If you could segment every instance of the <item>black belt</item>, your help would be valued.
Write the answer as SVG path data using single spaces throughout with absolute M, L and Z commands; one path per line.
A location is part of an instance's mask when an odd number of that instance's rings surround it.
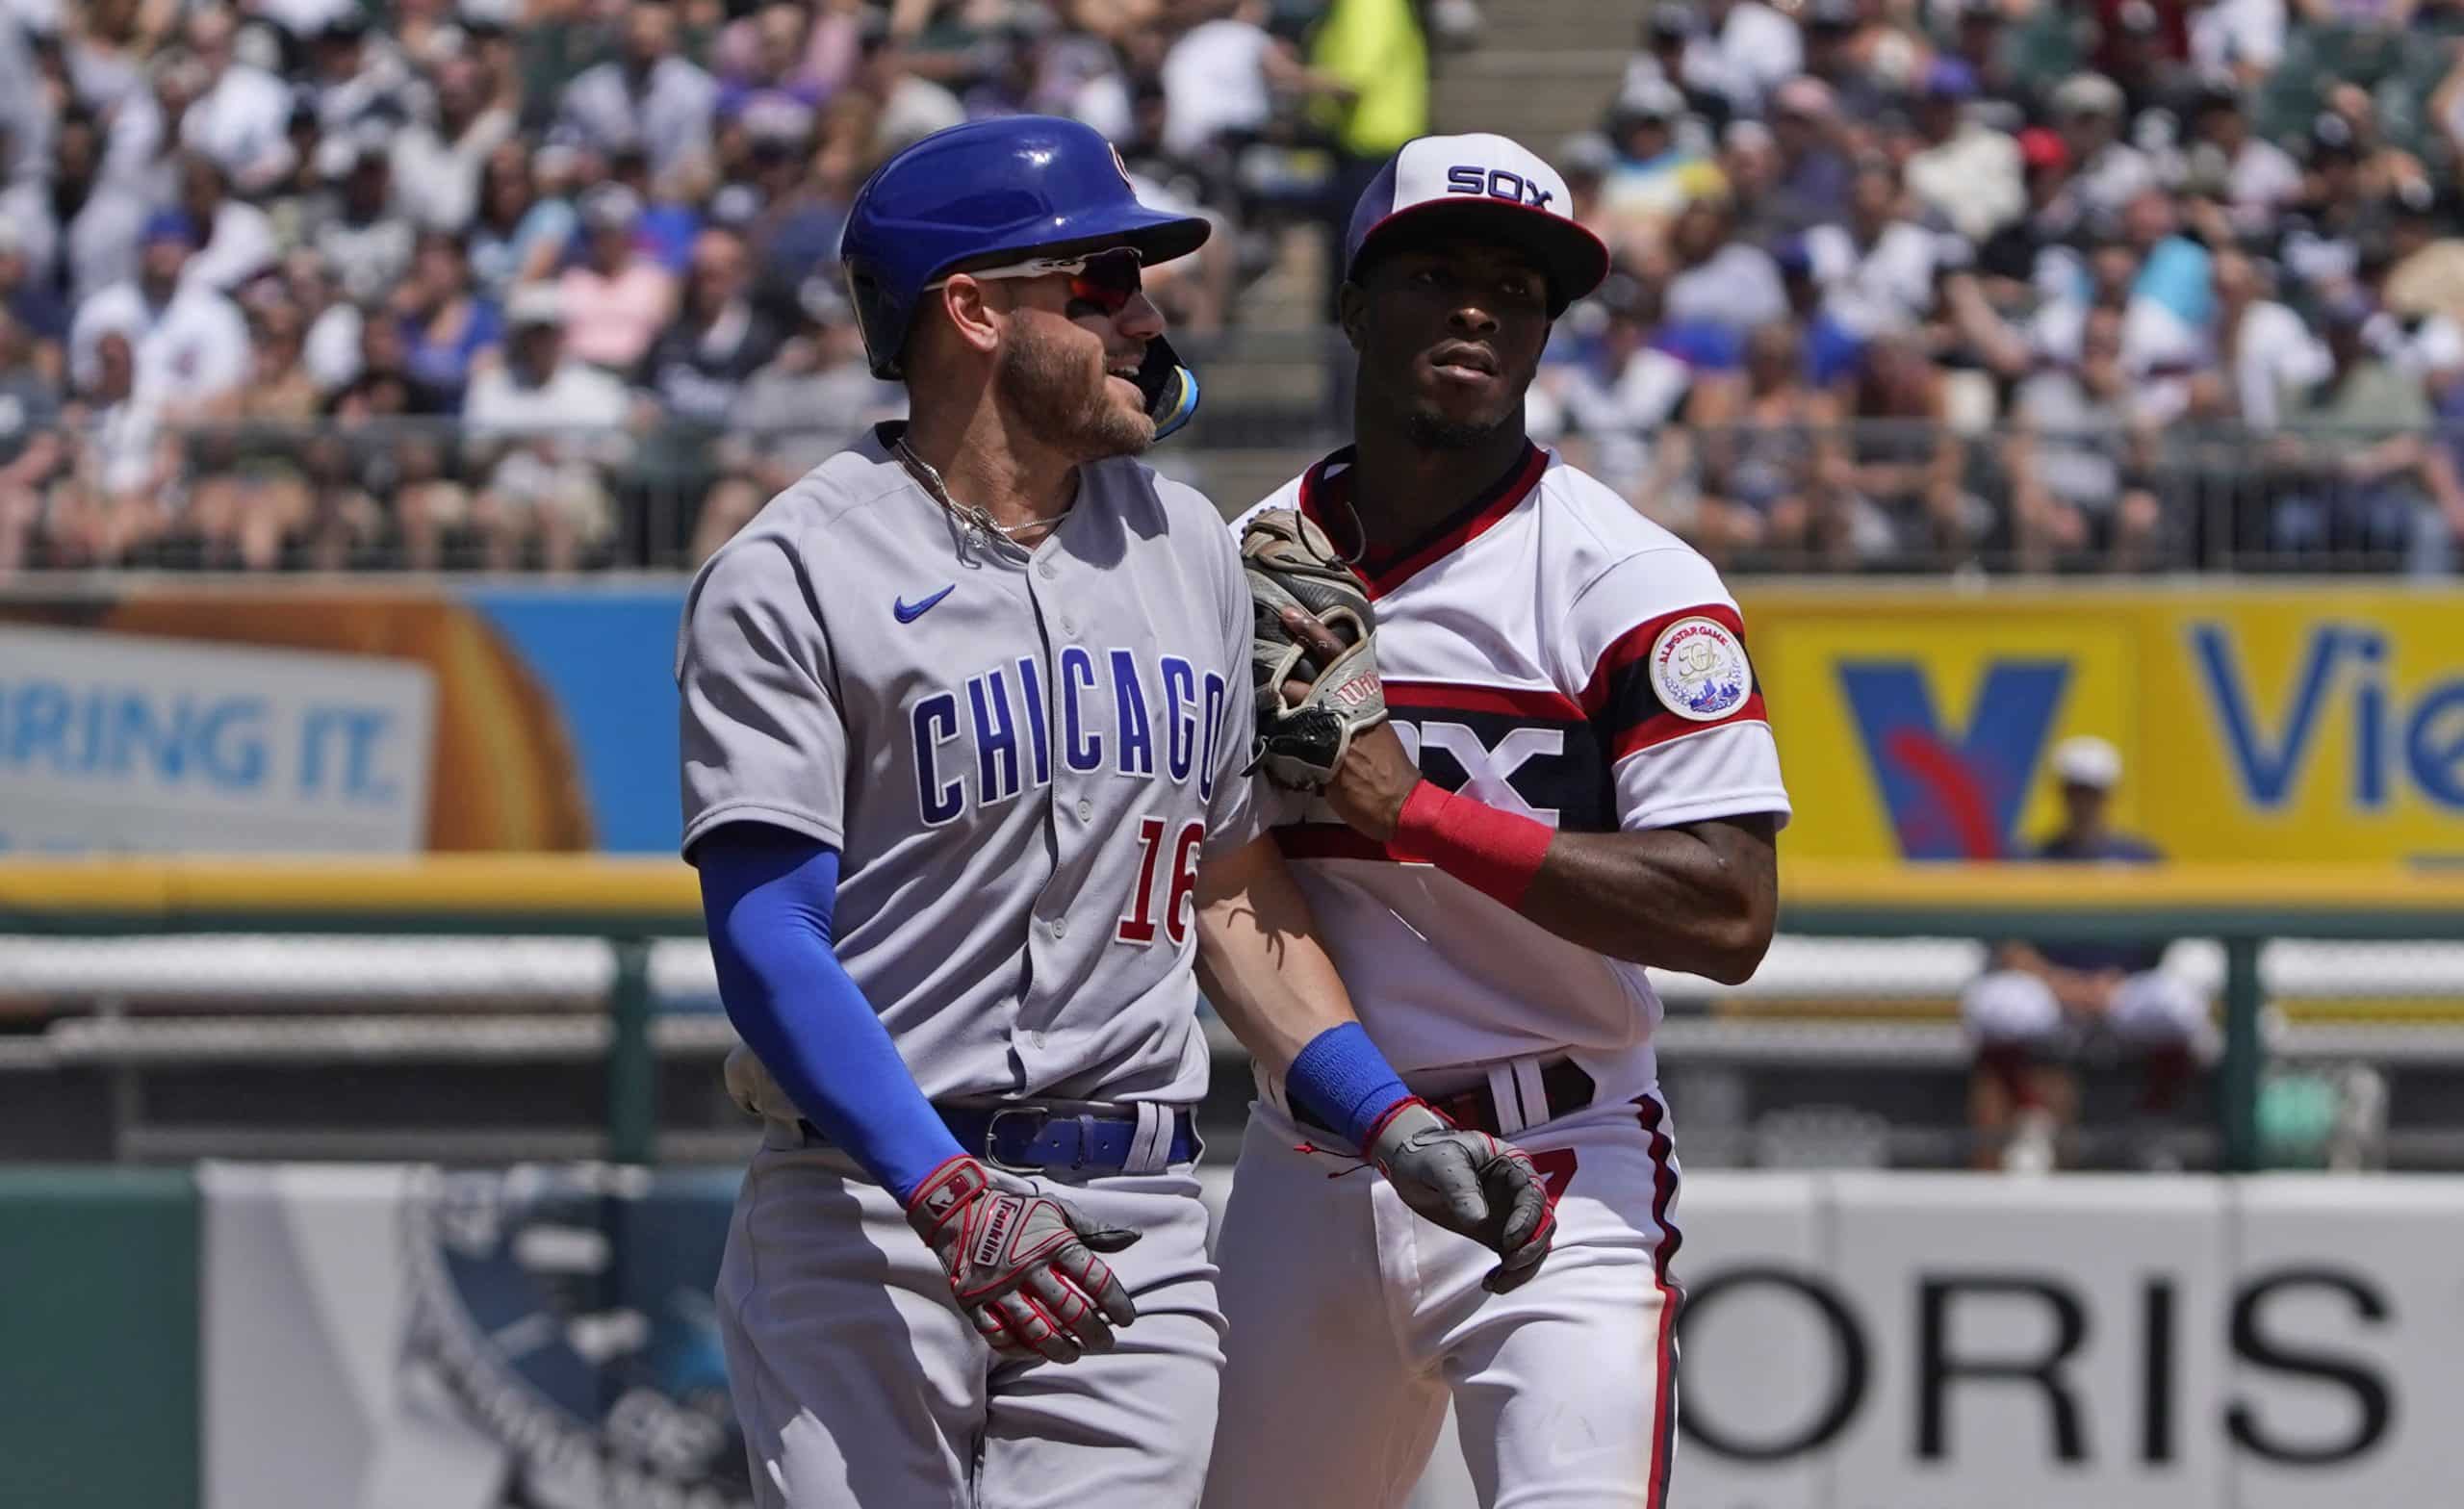
M 1136 1146 L 1140 1117 L 1136 1106 L 1117 1103 L 1019 1103 L 991 1106 L 937 1105 L 935 1109 L 966 1154 L 1012 1171 L 1063 1168 L 1121 1170 L 1130 1163 Z M 1191 1111 L 1170 1109 L 1171 1131 L 1164 1161 L 1168 1164 L 1187 1163 L 1197 1157 L 1198 1143 Z M 807 1119 L 797 1122 L 808 1145 L 831 1145 L 828 1137 Z
M 1562 1059 L 1542 1067 L 1540 1075 L 1544 1107 L 1526 1107 L 1512 1119 L 1524 1126 L 1537 1125 L 1583 1109 L 1594 1101 L 1597 1086 L 1592 1077 L 1571 1060 Z M 1479 1084 L 1447 1096 L 1421 1097 L 1458 1126 L 1502 1137 L 1507 1118 L 1500 1116 L 1497 1103 L 1488 1085 Z M 1288 1096 L 1293 1120 L 1311 1129 L 1342 1135 L 1298 1101 Z

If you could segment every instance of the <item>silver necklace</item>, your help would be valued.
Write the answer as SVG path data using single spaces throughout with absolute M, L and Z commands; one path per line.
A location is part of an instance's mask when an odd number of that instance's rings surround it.
M 894 454 L 930 495 L 962 523 L 970 534 L 981 539 L 987 532 L 997 534 L 1014 548 L 1023 550 L 1016 536 L 1058 525 L 1075 506 L 1075 498 L 1054 516 L 1028 521 L 1016 525 L 1003 525 L 979 505 L 960 502 L 951 496 L 938 471 L 919 456 L 903 436 L 894 445 Z

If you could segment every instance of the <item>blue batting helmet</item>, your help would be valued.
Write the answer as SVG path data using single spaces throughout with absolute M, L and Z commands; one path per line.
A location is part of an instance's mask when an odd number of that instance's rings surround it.
M 1205 243 L 1213 227 L 1204 218 L 1163 214 L 1140 203 L 1117 150 L 1092 127 L 1059 117 L 1028 115 L 979 120 L 936 132 L 894 154 L 864 183 L 852 203 L 840 248 L 849 291 L 873 374 L 886 380 L 902 377 L 902 355 L 925 286 L 962 264 L 992 256 L 1128 245 L 1150 267 L 1189 254 Z M 1185 421 L 1195 402 L 1196 383 L 1159 337 L 1151 345 L 1141 380 L 1160 435 Z

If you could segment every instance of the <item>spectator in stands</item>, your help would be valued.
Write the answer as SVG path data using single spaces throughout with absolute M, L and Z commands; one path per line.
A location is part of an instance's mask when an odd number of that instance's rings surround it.
M 0 219 L 0 313 L 8 316 L 24 345 L 19 354 L 57 387 L 64 371 L 64 347 L 69 326 L 69 308 L 37 273 L 35 263 L 27 250 L 24 227 Z
M 148 212 L 143 196 L 105 176 L 105 141 L 99 121 L 81 112 L 70 112 L 55 123 L 55 152 L 48 184 L 49 222 L 54 229 L 54 251 L 44 278 L 73 302 L 136 274 L 138 235 Z
M 2386 259 L 2388 267 L 2381 292 L 2382 302 L 2392 314 L 2416 320 L 2437 319 L 2464 330 L 2464 239 L 2453 234 L 2454 226 L 2441 212 L 2453 213 L 2427 183 L 2401 185 L 2388 202 Z
M 1774 252 L 1803 356 L 1802 369 L 1806 382 L 1844 403 L 1863 359 L 1864 340 L 1839 322 L 1828 307 L 1827 291 L 1815 276 L 1813 261 L 1802 237 L 1790 237 L 1779 243 Z
M 76 440 L 76 455 L 70 473 L 52 492 L 44 532 L 46 550 L 53 565 L 74 569 L 115 568 L 125 564 L 167 533 L 184 502 L 178 439 L 163 431 L 160 406 L 141 396 L 141 339 L 116 325 L 94 333 L 80 370 L 79 401 L 63 416 L 64 428 Z
M 1914 126 L 1920 144 L 1902 169 L 1908 189 L 1917 202 L 1946 221 L 1970 242 L 1979 243 L 2026 212 L 2027 199 L 2019 146 L 2012 137 L 1966 113 L 1979 90 L 1976 75 L 1966 63 L 1946 56 L 1929 66 L 1914 107 Z
M 2038 88 L 2019 62 L 2022 47 L 2015 37 L 2005 0 L 1958 0 L 1948 53 L 1966 64 L 1978 82 L 1981 110 L 1992 113 L 1995 127 L 2015 133 L 2044 115 Z
M 1988 970 L 1963 992 L 1962 1014 L 1975 1051 L 1971 1110 L 1978 1165 L 2037 1174 L 2051 1169 L 2064 1155 L 2059 1140 L 2076 1115 L 2076 1087 L 2060 1065 L 2085 1043 L 2109 1041 L 2132 1053 L 2141 1062 L 2143 1124 L 2133 1128 L 2129 1145 L 2146 1167 L 2179 1166 L 2162 1130 L 2177 1110 L 2211 1033 L 2208 1002 L 2162 967 L 2163 945 L 2014 940 L 1994 946 Z M 2026 857 L 2059 863 L 2150 864 L 2162 858 L 2153 847 L 2110 826 L 2114 793 L 2122 774 L 2119 753 L 2102 738 L 2079 734 L 2057 743 L 2047 760 L 2061 791 L 2064 826 Z
M 1772 90 L 1805 69 L 1805 51 L 1797 21 L 1761 0 L 1711 0 L 1702 8 L 1700 46 L 1707 56 L 1697 62 L 1689 45 L 1689 72 L 1696 73 L 1696 87 L 1709 85 L 1725 94 L 1734 114 L 1758 115 Z
M 2226 71 L 2244 88 L 2255 87 L 2277 68 L 2285 48 L 2287 34 L 2286 0 L 2191 0 L 2187 21 L 2188 55 L 2192 66 L 2204 73 Z
M 503 363 L 474 377 L 464 413 L 473 463 L 485 478 L 472 505 L 471 523 L 480 533 L 485 565 L 500 571 L 516 569 L 534 541 L 546 570 L 566 573 L 578 566 L 583 551 L 603 543 L 614 529 L 607 469 L 622 463 L 632 449 L 626 426 L 632 403 L 624 383 L 564 350 L 567 315 L 564 293 L 554 285 L 531 285 L 514 290 L 507 301 L 508 341 Z
M 1602 191 L 1602 212 L 1613 233 L 1608 238 L 1613 250 L 1654 244 L 1665 224 L 1695 197 L 1718 191 L 1717 169 L 1681 140 L 1679 127 L 1684 118 L 1683 95 L 1664 81 L 1649 80 L 1628 86 L 1614 102 L 1606 124 L 1619 160 L 1608 175 Z
M 102 410 L 129 405 L 151 414 L 211 398 L 245 379 L 249 361 L 248 332 L 237 307 L 223 294 L 206 285 L 185 282 L 181 274 L 200 240 L 199 227 L 183 211 L 157 213 L 144 227 L 138 277 L 97 293 L 78 307 L 69 332 L 71 371 L 92 406 Z M 132 367 L 125 393 L 96 366 L 98 345 L 106 334 L 118 334 L 129 342 Z M 123 478 L 131 474 L 124 466 L 112 475 Z
M 1622 269 L 1613 271 L 1596 294 L 1561 323 L 1530 390 L 1528 426 L 1537 439 L 1578 450 L 1585 469 L 1635 502 L 1648 516 L 1664 523 L 1690 521 L 1690 489 L 1685 475 L 1691 452 L 1684 432 L 1698 386 L 1694 369 L 1684 358 L 1654 343 L 1662 330 L 1659 287 Z
M 205 567 L 266 571 L 279 566 L 285 542 L 307 522 L 311 508 L 310 484 L 300 460 L 310 424 L 321 408 L 320 393 L 301 363 L 305 330 L 295 308 L 276 296 L 251 310 L 252 369 L 248 381 L 201 408 L 197 418 L 208 426 L 193 437 L 195 483 L 188 519 Z
M 444 59 L 435 70 L 431 107 L 396 134 L 390 147 L 393 189 L 404 214 L 421 228 L 458 234 L 471 224 L 477 213 L 486 166 L 501 147 L 514 140 L 518 124 L 516 114 L 503 99 L 491 96 L 496 86 L 475 55 L 466 52 Z
M 2126 105 L 2121 89 L 2102 74 L 2079 73 L 2068 78 L 2053 92 L 2053 110 L 2072 168 L 2070 188 L 2079 197 L 2085 214 L 2118 216 L 2131 199 L 2158 182 L 2155 166 L 2144 152 L 2120 139 Z
M 58 253 L 59 228 L 51 214 L 49 192 L 41 174 L 8 180 L 0 177 L 0 225 L 12 236 L 18 252 L 41 269 L 40 275 L 47 281 Z M 8 127 L 0 123 L 0 163 L 5 163 L 11 154 Z
M 11 576 L 27 566 L 35 530 L 41 517 L 45 492 L 65 468 L 73 452 L 73 439 L 61 432 L 62 399 L 56 367 L 48 371 L 38 357 L 32 333 L 6 310 L 0 308 L 0 578 Z
M 447 412 L 458 410 L 476 361 L 501 342 L 503 332 L 498 305 L 475 290 L 462 243 L 450 234 L 432 231 L 421 236 L 410 272 L 388 304 L 388 317 L 399 322 L 403 345 L 403 366 L 409 376 L 435 396 L 436 406 Z
M 65 29 L 64 67 L 72 87 L 72 99 L 64 108 L 108 114 L 141 91 L 144 84 L 144 56 L 154 43 L 152 29 L 160 12 L 139 0 L 90 0 L 73 13 L 75 24 Z
M 1905 216 L 1899 174 L 1886 158 L 1869 157 L 1857 165 L 1847 214 L 1840 223 L 1816 225 L 1803 237 L 1814 278 L 1825 289 L 1825 308 L 1841 326 L 1861 340 L 1914 331 L 1934 311 L 1938 266 L 1938 236 Z
M 339 7 L 323 19 L 307 50 L 310 66 L 301 92 L 325 133 L 351 132 L 366 124 L 397 129 L 416 115 L 420 89 L 405 58 L 391 38 L 372 36 L 368 13 L 355 3 Z
M 1798 232 L 1840 218 L 1847 212 L 1854 164 L 1842 141 L 1843 134 L 1833 91 L 1817 79 L 1801 78 L 1788 81 L 1773 95 L 1771 123 L 1780 158 L 1780 175 L 1771 196 L 1774 216 L 1781 226 Z
M 1836 397 L 1810 381 L 1799 329 L 1785 319 L 1758 327 L 1749 339 L 1742 376 L 1706 383 L 1690 417 L 1699 431 L 1703 496 L 1691 527 L 1680 530 L 1717 565 L 1748 555 L 1784 567 L 1804 565 L 1815 541 L 1834 558 L 1853 551 L 1855 524 L 1840 485 L 1847 462 Z
M 1668 238 L 1675 263 L 1664 294 L 1667 316 L 1674 323 L 1721 325 L 1740 339 L 1753 328 L 1786 318 L 1787 302 L 1776 264 L 1766 250 L 1731 238 L 1732 217 L 1728 196 L 1722 192 L 1698 194 L 1679 213 Z
M 561 279 L 563 345 L 574 357 L 615 372 L 631 374 L 675 313 L 677 294 L 675 277 L 641 248 L 638 239 L 644 206 L 631 190 L 606 183 L 585 192 L 578 206 L 584 240 L 580 263 L 566 269 Z
M 99 174 L 115 186 L 153 205 L 170 196 L 176 186 L 175 159 L 183 144 L 185 123 L 196 102 L 216 82 L 205 64 L 186 51 L 166 50 L 155 54 L 148 64 L 145 90 L 121 104 L 111 115 Z
M 1832 515 L 1829 532 L 1815 542 L 1830 565 L 1883 561 L 1910 550 L 1934 563 L 1960 569 L 1973 564 L 1974 550 L 1990 521 L 1980 501 L 1963 488 L 1964 446 L 1950 423 L 1950 398 L 1942 371 L 1930 358 L 1914 333 L 1889 333 L 1871 339 L 1852 392 L 1851 455 L 1845 473 L 1846 499 Z
M 319 149 L 319 171 L 329 188 L 312 209 L 305 238 L 334 271 L 346 295 L 360 304 L 375 304 L 389 295 L 408 272 L 416 247 L 417 229 L 392 203 L 390 159 L 381 136 L 364 126 L 355 132 L 323 137 Z
M 560 194 L 542 195 L 533 170 L 534 158 L 522 141 L 508 141 L 490 152 L 481 170 L 475 217 L 467 233 L 475 283 L 490 296 L 500 298 L 517 285 L 547 281 L 555 274 L 579 224 L 572 204 Z M 572 156 L 561 149 L 542 149 L 539 157 Z
M 251 29 L 244 58 L 238 21 L 230 11 L 210 4 L 191 12 L 185 32 L 189 59 L 207 86 L 180 110 L 165 109 L 161 129 L 166 151 L 176 142 L 204 152 L 220 163 L 238 192 L 250 195 L 279 180 L 292 166 L 289 127 L 292 105 L 290 90 L 266 64 L 273 61 L 271 39 L 262 29 Z M 158 80 L 157 99 L 165 99 L 162 81 Z
M 2227 226 L 2235 238 L 2255 239 L 2269 235 L 2280 211 L 2299 198 L 2303 188 L 2301 167 L 2284 149 L 2251 131 L 2238 83 L 2228 78 L 2212 78 L 2200 86 L 2191 105 L 2192 145 L 2187 166 L 2190 175 L 2221 183 L 2228 211 Z
M 678 315 L 654 342 L 635 380 L 655 410 L 656 423 L 634 461 L 632 473 L 654 497 L 654 524 L 665 524 L 655 545 L 664 551 L 682 545 L 690 511 L 666 507 L 676 501 L 698 503 L 721 480 L 722 469 L 711 447 L 740 401 L 747 382 L 778 354 L 782 337 L 749 296 L 752 281 L 751 258 L 740 235 L 717 226 L 703 232 L 694 246 Z
M 1263 136 L 1271 118 L 1276 90 L 1295 90 L 1308 74 L 1296 50 L 1267 30 L 1270 10 L 1264 0 L 1235 0 L 1194 8 L 1204 18 L 1181 34 L 1165 56 L 1159 75 L 1168 106 L 1162 144 L 1166 151 L 1184 162 L 1200 163 L 1219 150 L 1237 147 Z M 1331 93 L 1341 88 L 1326 80 Z
M 648 153 L 653 173 L 662 173 L 682 159 L 708 155 L 719 87 L 708 74 L 677 51 L 679 18 L 671 0 L 630 0 L 625 8 L 618 57 L 579 74 L 565 90 L 559 103 L 560 128 L 576 141 L 604 154 L 632 146 Z
M 198 152 L 182 152 L 177 161 L 179 206 L 202 231 L 206 241 L 184 269 L 184 276 L 227 294 L 272 267 L 278 246 L 273 224 L 262 209 L 230 195 L 227 177 L 217 160 Z
M 714 109 L 720 121 L 739 125 L 752 121 L 797 136 L 810 136 L 820 108 L 854 67 L 860 32 L 858 7 L 844 1 L 815 10 L 787 0 L 771 0 L 730 23 L 712 49 L 713 70 L 719 80 Z
M 2021 383 L 2014 400 L 2011 432 L 2004 448 L 2005 473 L 2010 477 L 2015 567 L 2024 573 L 2041 573 L 2080 560 L 2089 550 L 2101 550 L 2112 572 L 2133 573 L 2152 564 L 2163 516 L 2157 496 L 2143 481 L 2154 446 L 2150 423 L 2135 406 L 2135 393 L 2122 362 L 2122 315 L 2110 307 L 2091 311 L 2084 326 L 2080 358 L 2074 366 L 2042 370 Z
M 2323 111 L 2312 122 L 2308 139 L 2307 168 L 2302 193 L 2289 204 L 2281 227 L 2281 259 L 2288 273 L 2315 294 L 2324 295 L 2349 290 L 2357 276 L 2366 212 L 2362 190 L 2360 146 L 2347 118 Z
M 2216 256 L 2213 272 L 2217 310 L 2212 329 L 2213 356 L 2206 380 L 2197 387 L 2194 413 L 2201 419 L 2239 422 L 2264 434 L 2279 427 L 2284 394 L 2311 388 L 2330 376 L 2334 364 L 2325 347 L 2297 314 L 2274 298 L 2270 272 L 2254 257 L 2230 247 Z
M 716 454 L 727 475 L 708 494 L 695 526 L 688 555 L 696 566 L 733 535 L 765 502 L 876 423 L 904 416 L 904 389 L 871 377 L 852 311 L 830 278 L 816 274 L 800 289 L 801 324 L 769 363 L 745 383 Z
M 1726 187 L 1733 237 L 1752 245 L 1769 248 L 1790 234 L 1780 217 L 1775 192 L 1782 172 L 1776 139 L 1764 121 L 1742 117 L 1730 123 L 1722 134 L 1717 165 Z
M 2272 544 L 2277 550 L 2317 564 L 2395 559 L 2419 575 L 2444 575 L 2451 569 L 2452 542 L 2464 525 L 2464 496 L 2451 453 L 2427 440 L 2432 413 L 2420 377 L 2371 348 L 2367 334 L 2376 311 L 2364 294 L 2350 292 L 2330 299 L 2322 315 L 2331 371 L 2323 382 L 2284 394 L 2281 431 L 2268 446 L 2268 461 L 2289 489 L 2272 519 Z
M 1675 87 L 1682 96 L 1687 111 L 1718 131 L 1738 114 L 1731 93 L 1728 75 L 1716 39 L 1704 33 L 1703 18 L 1695 7 L 1681 0 L 1668 0 L 1648 10 L 1642 20 L 1639 49 L 1628 64 L 1621 92 L 1656 82 Z
M 2102 41 L 2095 58 L 2096 67 L 2122 91 L 2124 119 L 2138 119 L 2146 112 L 2162 107 L 2172 92 L 2171 85 L 2183 59 L 2178 29 L 2180 5 L 2172 0 L 2169 13 L 2149 0 L 2106 0 L 2104 7 L 2110 19 L 2101 29 Z

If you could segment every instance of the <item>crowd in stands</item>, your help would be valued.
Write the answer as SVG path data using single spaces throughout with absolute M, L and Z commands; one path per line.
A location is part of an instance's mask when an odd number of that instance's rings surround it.
M 1222 234 L 1149 286 L 1198 349 L 1232 321 L 1291 224 L 1336 225 L 1379 161 L 1429 123 L 1429 52 L 1479 27 L 1476 0 L 0 0 L 0 572 L 120 566 L 568 568 L 698 559 L 783 484 L 903 401 L 867 373 L 833 261 L 849 195 L 887 152 L 946 123 L 1023 110 L 1078 115 L 1116 141 L 1143 197 L 1210 215 Z M 2146 569 L 2257 558 L 2450 570 L 2464 509 L 2464 0 L 1631 0 L 1599 9 L 1640 38 L 1597 129 L 1550 147 L 1618 271 L 1560 324 L 1530 403 L 1533 426 L 1728 566 Z
M 2464 6 L 2447 0 L 1804 0 L 1654 4 L 1604 124 L 1558 149 L 1583 218 L 1612 243 L 1621 270 L 1554 345 L 1534 411 L 1540 430 L 1583 452 L 1643 506 L 1726 562 L 1850 567 L 2001 560 L 2024 569 L 2152 569 L 2224 558 L 2450 570 L 2464 513 L 2456 440 L 2464 415 Z
M 1241 235 L 1244 208 L 1291 194 L 1252 153 L 1314 150 L 1327 179 L 1425 129 L 1427 74 L 1413 0 L 0 0 L 0 572 L 123 566 L 506 568 L 698 558 L 790 479 L 904 402 L 867 373 L 834 262 L 846 205 L 869 168 L 905 142 L 969 117 L 1032 111 L 1075 115 L 1116 140 L 1148 201 L 1195 207 L 1229 233 L 1149 283 L 1179 327 L 1200 338 L 1220 327 L 1258 242 Z M 1466 0 L 1429 9 L 1460 27 Z

